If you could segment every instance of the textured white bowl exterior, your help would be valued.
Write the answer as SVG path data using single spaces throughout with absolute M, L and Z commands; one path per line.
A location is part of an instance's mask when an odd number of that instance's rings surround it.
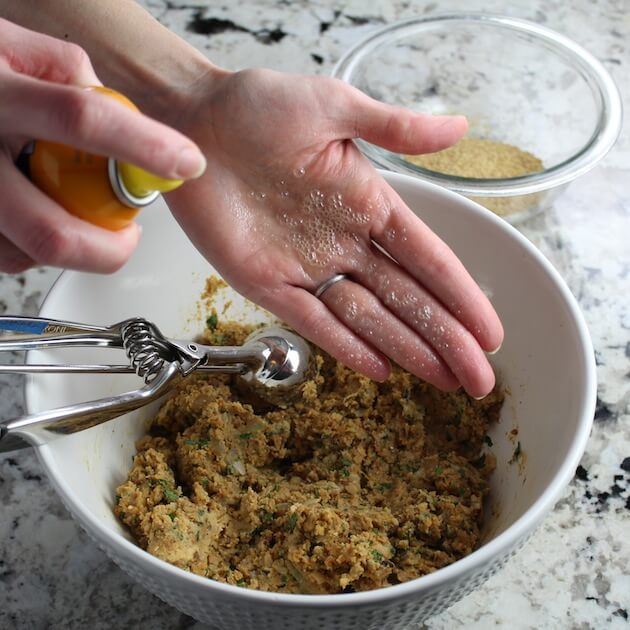
M 480 284 L 487 290 L 504 323 L 507 339 L 492 363 L 509 393 L 499 423 L 491 433 L 498 465 L 492 481 L 492 494 L 483 545 L 473 554 L 430 575 L 400 585 L 363 593 L 321 596 L 272 594 L 234 587 L 188 573 L 147 554 L 136 545 L 112 514 L 115 487 L 125 479 L 135 449 L 133 441 L 144 433 L 144 421 L 156 405 L 37 449 L 49 476 L 70 512 L 116 563 L 163 600 L 203 622 L 228 630 L 288 629 L 397 629 L 430 617 L 457 601 L 498 570 L 525 541 L 570 481 L 586 444 L 594 412 L 596 386 L 594 356 L 586 326 L 576 303 L 560 276 L 535 248 L 512 227 L 483 208 L 451 192 L 407 176 L 382 173 L 412 209 L 449 243 Z M 64 273 L 51 291 L 42 308 L 43 316 L 106 324 L 136 315 L 153 320 L 166 335 L 190 339 L 203 328 L 204 318 L 197 305 L 206 277 L 214 271 L 191 246 L 161 201 L 143 212 L 144 237 L 132 260 L 118 273 L 107 277 L 71 272 Z M 42 375 L 27 380 L 27 408 L 32 412 L 138 387 L 139 381 L 134 376 Z M 117 350 L 74 349 L 61 355 L 51 351 L 29 354 L 28 360 L 121 361 Z M 509 464 L 515 445 L 507 435 L 516 426 L 525 456 L 520 466 Z M 231 313 L 250 319 L 262 317 L 235 294 Z

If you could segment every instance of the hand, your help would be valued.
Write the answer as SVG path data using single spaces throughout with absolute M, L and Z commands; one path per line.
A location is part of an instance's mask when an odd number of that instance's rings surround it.
M 34 138 L 58 142 L 91 152 L 130 161 L 165 177 L 187 178 L 199 175 L 206 163 L 194 144 L 175 130 L 128 109 L 109 97 L 80 89 L 86 86 L 100 84 L 84 51 L 78 46 L 27 30 L 0 18 L 0 176 L 0 271 L 19 272 L 39 263 L 98 272 L 110 272 L 121 266 L 134 249 L 139 237 L 139 229 L 134 225 L 118 232 L 111 232 L 87 223 L 69 214 L 30 183 L 15 167 L 14 161 L 23 147 Z
M 209 166 L 203 177 L 168 195 L 168 204 L 196 246 L 236 290 L 266 308 L 348 366 L 377 380 L 386 379 L 390 369 L 388 357 L 409 371 L 447 391 L 462 385 L 474 397 L 486 395 L 494 386 L 494 375 L 484 353 L 499 348 L 504 332 L 492 306 L 449 248 L 412 212 L 363 157 L 351 140 L 359 137 L 393 151 L 411 153 L 435 151 L 455 143 L 468 128 L 462 117 L 431 117 L 381 104 L 343 83 L 320 77 L 298 77 L 260 69 L 231 74 L 218 72 L 209 81 L 201 82 L 185 96 L 187 106 L 178 110 L 178 126 L 205 151 Z M 335 284 L 318 299 L 313 294 L 318 286 L 336 273 L 347 273 L 351 278 Z

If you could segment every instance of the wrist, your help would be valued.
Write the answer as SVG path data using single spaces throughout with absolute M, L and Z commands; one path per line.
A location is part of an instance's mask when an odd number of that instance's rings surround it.
M 185 127 L 197 107 L 198 96 L 202 94 L 207 98 L 209 91 L 221 82 L 221 79 L 231 73 L 215 65 L 192 46 L 177 38 L 175 50 L 171 47 L 163 58 L 146 59 L 141 62 L 125 60 L 129 67 L 116 77 L 118 85 L 113 86 L 128 96 L 144 114 L 178 129 Z

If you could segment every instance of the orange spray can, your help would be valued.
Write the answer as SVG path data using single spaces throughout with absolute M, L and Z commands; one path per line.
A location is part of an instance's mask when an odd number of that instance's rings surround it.
M 160 193 L 175 189 L 182 184 L 182 180 L 172 180 L 159 177 L 134 165 L 103 156 L 95 155 L 62 144 L 37 140 L 33 144 L 28 160 L 28 170 L 31 181 L 41 190 L 69 212 L 84 220 L 111 230 L 118 230 L 130 224 L 141 208 L 153 202 Z M 88 88 L 109 95 L 133 110 L 138 111 L 137 107 L 123 95 L 109 88 L 95 86 Z

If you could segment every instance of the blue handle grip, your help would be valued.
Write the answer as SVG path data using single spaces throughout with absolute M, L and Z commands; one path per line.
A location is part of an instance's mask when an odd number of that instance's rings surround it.
M 13 332 L 19 333 L 40 335 L 44 333 L 50 322 L 44 320 L 26 319 L 2 319 L 0 322 L 0 331 Z

